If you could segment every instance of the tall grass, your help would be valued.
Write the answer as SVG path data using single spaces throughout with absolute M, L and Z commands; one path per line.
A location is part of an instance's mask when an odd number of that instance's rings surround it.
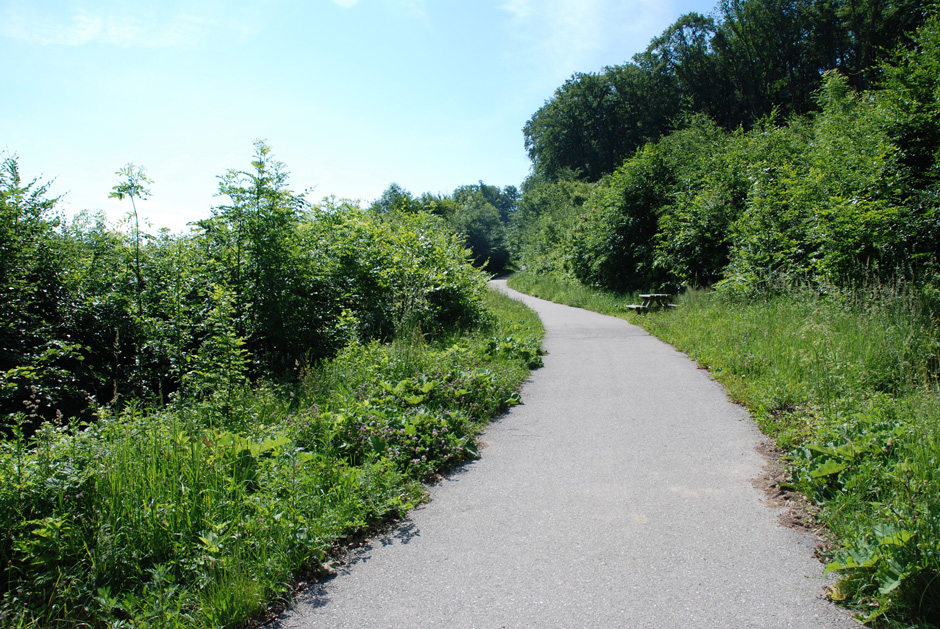
M 310 366 L 297 386 L 262 385 L 225 400 L 226 412 L 220 414 L 212 397 L 190 406 L 149 413 L 135 407 L 77 430 L 45 425 L 30 441 L 20 436 L 0 444 L 0 626 L 179 627 L 231 627 L 262 611 L 272 599 L 282 595 L 297 571 L 318 568 L 337 541 L 368 525 L 404 512 L 423 499 L 422 481 L 475 454 L 474 437 L 490 418 L 518 400 L 516 389 L 537 360 L 542 327 L 532 312 L 499 294 L 487 296 L 492 319 L 482 329 L 431 343 L 415 328 L 388 345 L 351 345 L 335 359 Z
M 879 626 L 940 626 L 940 399 L 937 379 L 940 374 L 940 328 L 933 305 L 924 293 L 904 285 L 883 284 L 821 294 L 817 289 L 790 287 L 748 300 L 730 300 L 715 292 L 691 291 L 677 297 L 678 308 L 644 315 L 622 315 L 688 354 L 726 386 L 730 396 L 749 408 L 762 429 L 789 453 L 789 482 L 820 506 L 819 519 L 830 531 L 834 545 L 827 568 L 843 576 L 831 597 L 857 610 L 861 619 Z M 551 278 L 513 278 L 509 284 L 521 291 L 534 286 L 546 298 L 585 293 L 582 289 L 547 284 L 564 284 Z M 583 300 L 580 305 L 612 314 L 629 299 L 608 295 L 599 299 Z
M 621 316 L 628 312 L 626 305 L 640 303 L 637 293 L 618 294 L 589 287 L 575 281 L 563 281 L 554 277 L 527 272 L 518 272 L 509 277 L 509 285 L 516 290 L 537 297 L 551 301 L 615 316 Z

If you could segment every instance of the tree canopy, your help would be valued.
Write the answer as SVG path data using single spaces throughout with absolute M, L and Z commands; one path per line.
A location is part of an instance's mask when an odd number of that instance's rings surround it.
M 705 114 L 727 130 L 752 127 L 771 114 L 784 118 L 817 110 L 814 94 L 825 71 L 838 70 L 857 91 L 879 87 L 883 61 L 923 23 L 932 4 L 921 0 L 896 0 L 888 3 L 869 0 L 722 0 L 711 17 L 693 13 L 683 15 L 629 62 L 594 73 L 576 73 L 526 122 L 523 132 L 534 175 L 554 180 L 567 170 L 592 183 L 614 170 L 644 144 L 683 126 L 689 114 Z

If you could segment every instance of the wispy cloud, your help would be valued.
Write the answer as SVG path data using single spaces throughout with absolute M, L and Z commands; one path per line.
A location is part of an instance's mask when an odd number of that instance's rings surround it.
M 385 4 L 402 9 L 416 17 L 424 19 L 428 19 L 427 8 L 427 0 L 385 0 Z M 340 7 L 349 9 L 358 5 L 361 0 L 329 0 Z
M 397 3 L 407 11 L 420 18 L 424 19 L 428 19 L 427 6 L 427 0 L 396 0 Z
M 673 9 L 668 0 L 545 0 L 504 0 L 499 6 L 510 18 L 510 26 L 522 49 L 522 54 L 549 72 L 565 77 L 576 71 L 594 71 L 605 65 L 623 63 L 648 44 L 650 38 L 667 25 Z M 622 57 L 602 59 L 600 55 L 613 49 L 623 49 Z
M 508 12 L 518 21 L 522 21 L 529 17 L 532 12 L 532 4 L 531 0 L 507 0 L 502 4 L 500 5 L 500 9 Z
M 127 47 L 162 48 L 193 48 L 203 42 L 215 31 L 221 29 L 242 39 L 249 37 L 257 30 L 256 16 L 248 16 L 234 7 L 210 6 L 216 3 L 201 4 L 197 7 L 189 3 L 166 7 L 143 4 L 120 3 L 112 6 L 105 3 L 90 9 L 85 5 L 77 5 L 69 10 L 54 12 L 42 9 L 40 5 L 24 2 L 9 2 L 0 9 L 0 36 L 45 45 L 78 46 L 96 43 Z

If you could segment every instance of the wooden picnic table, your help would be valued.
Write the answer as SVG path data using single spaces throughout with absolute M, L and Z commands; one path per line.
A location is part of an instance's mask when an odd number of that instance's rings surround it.
M 626 308 L 639 312 L 647 312 L 651 310 L 660 309 L 672 306 L 671 301 L 673 295 L 664 293 L 652 293 L 648 294 L 640 294 L 639 297 L 643 300 L 641 305 L 627 305 Z

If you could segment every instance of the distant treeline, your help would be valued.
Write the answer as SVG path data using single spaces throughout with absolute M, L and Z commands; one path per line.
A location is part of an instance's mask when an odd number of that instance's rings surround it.
M 508 224 L 516 209 L 521 195 L 517 188 L 511 185 L 501 188 L 480 183 L 460 186 L 451 194 L 437 194 L 425 193 L 417 197 L 396 183 L 391 184 L 371 206 L 371 210 L 379 214 L 400 213 L 426 213 L 441 217 L 467 248 L 474 264 L 492 273 L 500 273 L 510 265 Z
M 630 64 L 572 78 L 531 118 L 524 131 L 534 167 L 506 229 L 513 262 L 535 272 L 556 274 L 615 291 L 718 284 L 722 289 L 748 293 L 781 279 L 839 286 L 865 279 L 904 276 L 924 285 L 940 285 L 937 268 L 940 251 L 940 19 L 921 3 L 849 3 L 749 1 L 720 3 L 717 19 L 689 15 L 682 18 Z

